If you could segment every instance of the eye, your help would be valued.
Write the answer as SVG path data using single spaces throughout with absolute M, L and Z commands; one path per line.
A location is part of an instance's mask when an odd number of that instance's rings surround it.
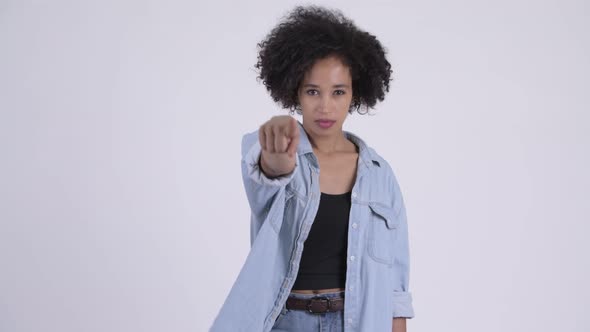
M 313 93 L 318 91 L 314 89 L 310 89 L 305 92 L 309 95 L 316 95 Z
M 334 93 L 338 95 L 344 95 L 346 92 L 343 90 L 336 90 Z

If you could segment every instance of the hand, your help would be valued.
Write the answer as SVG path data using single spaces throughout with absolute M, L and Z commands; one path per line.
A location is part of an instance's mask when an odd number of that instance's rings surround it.
M 295 155 L 299 142 L 300 131 L 297 121 L 292 117 L 287 115 L 285 116 L 275 116 L 263 124 L 259 129 L 259 140 L 262 148 L 261 161 L 261 166 L 264 173 L 273 177 L 289 173 L 295 168 Z

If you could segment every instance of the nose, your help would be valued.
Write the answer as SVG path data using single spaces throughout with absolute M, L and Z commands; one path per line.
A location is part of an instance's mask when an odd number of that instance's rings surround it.
M 329 113 L 331 108 L 331 101 L 330 96 L 322 96 L 322 97 L 319 104 L 319 112 L 322 113 Z

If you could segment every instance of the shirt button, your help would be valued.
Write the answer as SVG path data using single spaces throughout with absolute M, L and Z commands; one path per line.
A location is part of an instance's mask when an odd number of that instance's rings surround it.
M 354 288 L 355 287 L 351 285 L 350 287 L 349 285 L 349 290 L 351 290 L 351 292 Z
M 352 318 L 350 318 L 347 320 L 349 324 L 352 324 Z
M 357 227 L 357 223 L 353 223 L 352 226 L 355 230 Z
M 352 192 L 352 197 L 355 198 L 356 198 L 357 195 L 355 191 Z
M 350 260 L 353 261 L 355 260 L 355 256 L 353 254 L 351 257 L 350 255 Z

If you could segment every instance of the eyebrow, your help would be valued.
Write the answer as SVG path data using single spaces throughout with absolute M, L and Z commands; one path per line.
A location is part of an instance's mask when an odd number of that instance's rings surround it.
M 349 86 L 345 84 L 337 84 L 332 86 L 334 87 L 332 88 L 349 88 Z M 319 88 L 319 85 L 308 83 L 309 84 L 305 84 L 304 87 L 310 87 Z

